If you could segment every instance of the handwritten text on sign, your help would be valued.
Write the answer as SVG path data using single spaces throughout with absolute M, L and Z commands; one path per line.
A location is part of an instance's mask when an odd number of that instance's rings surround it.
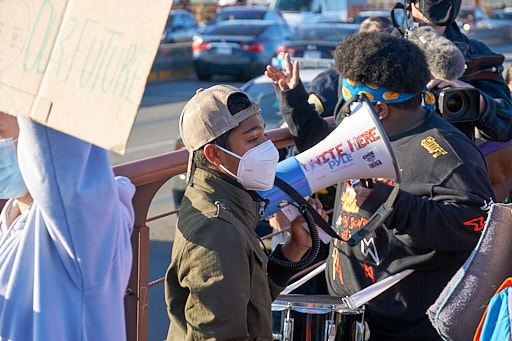
M 38 13 L 28 40 L 23 61 L 23 68 L 25 72 L 34 72 L 40 74 L 46 73 L 45 54 L 49 49 L 53 49 L 49 65 L 50 75 L 67 83 L 71 81 L 77 82 L 79 86 L 91 92 L 98 91 L 111 94 L 128 101 L 133 102 L 129 97 L 130 89 L 135 82 L 146 82 L 140 73 L 140 62 L 144 57 L 151 58 L 152 52 L 135 43 L 125 44 L 121 39 L 124 33 L 97 20 L 84 17 L 80 18 L 76 17 L 65 19 L 59 38 L 54 46 L 50 46 L 48 37 L 52 36 L 52 31 L 56 29 L 57 18 L 52 1 L 44 1 Z M 73 70 L 78 70 L 79 77 L 73 80 L 69 78 Z M 43 33 L 43 39 L 36 39 Z M 87 41 L 84 37 L 88 37 Z
M 121 0 L 5 0 L 0 2 L 0 110 L 15 115 L 22 115 L 105 148 L 123 152 L 146 85 L 146 81 L 159 45 L 162 33 L 172 2 L 171 0 L 151 0 L 128 2 Z

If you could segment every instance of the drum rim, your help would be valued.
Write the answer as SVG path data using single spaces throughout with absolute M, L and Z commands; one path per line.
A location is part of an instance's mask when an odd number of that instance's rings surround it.
M 341 314 L 362 314 L 364 311 L 364 306 L 356 309 L 351 309 L 337 297 L 331 296 L 333 301 L 332 303 L 316 302 L 301 302 L 300 297 L 306 297 L 310 300 L 316 297 L 320 298 L 324 300 L 329 298 L 329 295 L 293 295 L 279 295 L 272 303 L 272 311 L 283 311 L 289 309 L 300 313 L 323 314 L 334 311 Z M 292 298 L 293 296 L 293 300 L 286 300 L 287 297 Z

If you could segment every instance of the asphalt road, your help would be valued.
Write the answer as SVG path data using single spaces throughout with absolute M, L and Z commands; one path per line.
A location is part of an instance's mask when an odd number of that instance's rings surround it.
M 219 83 L 230 84 L 238 87 L 243 84 L 229 77 L 214 76 L 211 82 L 199 82 L 194 75 L 165 81 L 152 82 L 148 84 L 128 142 L 126 154 L 122 155 L 111 153 L 110 157 L 113 165 L 124 163 L 168 152 L 174 150 L 179 131 L 178 126 L 178 119 L 184 105 L 193 95 L 198 88 L 206 88 Z M 172 243 L 176 218 L 172 216 L 149 223 L 151 243 L 150 248 L 150 281 L 163 277 L 171 258 Z M 163 284 L 159 284 L 149 289 L 149 323 L 148 340 L 152 341 L 165 339 L 169 322 L 165 308 Z M 172 202 L 171 184 L 167 183 L 156 195 L 149 211 L 149 216 L 163 213 L 174 209 Z M 512 62 L 512 44 L 494 44 L 489 46 L 496 52 L 505 54 L 505 70 Z

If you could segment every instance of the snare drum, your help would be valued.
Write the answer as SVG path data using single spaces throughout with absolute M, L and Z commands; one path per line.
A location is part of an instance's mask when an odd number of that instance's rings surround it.
M 364 307 L 354 310 L 347 308 L 340 298 L 324 295 L 280 295 L 272 304 L 273 340 L 294 341 L 361 341 L 368 340 L 369 336 L 369 331 L 364 320 Z

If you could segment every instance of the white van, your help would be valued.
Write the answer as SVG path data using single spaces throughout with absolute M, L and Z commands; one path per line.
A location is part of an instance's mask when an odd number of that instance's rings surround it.
M 342 22 L 347 21 L 347 0 L 271 0 L 270 8 L 271 7 L 279 10 L 290 26 L 296 26 L 302 23 L 308 23 L 320 21 L 329 22 Z

